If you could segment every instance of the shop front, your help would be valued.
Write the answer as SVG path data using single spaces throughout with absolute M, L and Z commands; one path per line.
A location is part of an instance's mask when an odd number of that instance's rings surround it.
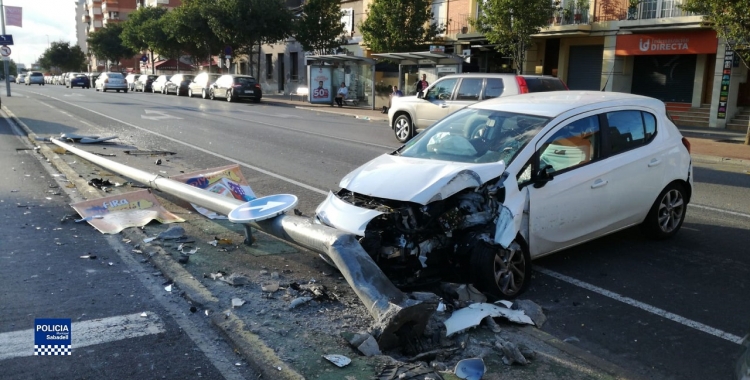
M 616 39 L 616 56 L 623 56 L 632 68 L 632 82 L 630 88 L 631 93 L 657 98 L 665 102 L 688 103 L 695 107 L 705 103 L 711 103 L 713 98 L 713 83 L 714 71 L 713 67 L 718 47 L 718 40 L 713 30 L 672 31 L 668 32 L 619 34 Z

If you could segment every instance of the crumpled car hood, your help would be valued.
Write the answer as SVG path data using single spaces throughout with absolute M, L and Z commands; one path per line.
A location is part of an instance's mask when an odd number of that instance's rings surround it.
M 467 163 L 421 159 L 384 154 L 359 167 L 344 177 L 340 183 L 341 187 L 356 193 L 373 197 L 412 202 L 424 205 L 433 201 L 444 199 L 466 188 L 479 186 L 489 180 L 500 176 L 506 168 L 502 162 L 494 163 Z

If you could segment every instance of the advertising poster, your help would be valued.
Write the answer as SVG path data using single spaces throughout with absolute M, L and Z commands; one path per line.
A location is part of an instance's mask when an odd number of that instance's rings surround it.
M 179 222 L 184 222 L 184 220 L 168 211 L 159 204 L 155 196 L 148 189 L 144 189 L 128 193 L 115 195 L 77 203 L 71 205 L 79 214 L 82 218 L 99 231 L 106 234 L 115 234 L 129 227 L 144 226 L 154 219 L 164 224 Z
M 309 77 L 311 82 L 309 85 L 310 91 L 310 103 L 314 103 L 327 104 L 332 103 L 331 77 L 332 72 L 330 67 L 322 66 L 310 66 L 310 73 Z
M 171 179 L 188 184 L 192 186 L 210 191 L 230 198 L 234 198 L 244 202 L 254 200 L 256 196 L 242 174 L 239 165 L 234 164 L 218 168 L 208 169 L 203 171 L 183 174 L 176 176 L 170 177 Z M 226 216 L 218 214 L 212 211 L 194 204 L 192 204 L 193 208 L 203 215 L 211 219 L 226 219 Z
M 726 112 L 728 100 L 732 68 L 735 54 L 731 47 L 727 45 L 725 50 L 725 54 L 722 75 L 720 91 L 720 97 L 719 106 L 717 112 L 717 119 L 726 119 Z

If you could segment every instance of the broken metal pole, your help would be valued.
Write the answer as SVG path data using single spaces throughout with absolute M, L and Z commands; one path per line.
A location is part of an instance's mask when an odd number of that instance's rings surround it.
M 325 256 L 326 260 L 334 263 L 375 320 L 375 329 L 379 331 L 379 346 L 385 350 L 399 344 L 399 332 L 422 333 L 434 306 L 409 298 L 391 282 L 358 242 L 355 236 L 324 225 L 313 223 L 310 218 L 282 214 L 276 217 L 262 221 L 250 223 L 256 228 L 266 233 L 309 249 Z M 51 142 L 95 164 L 153 188 L 224 215 L 228 215 L 231 211 L 245 202 L 224 196 L 155 174 L 136 169 L 90 153 L 52 138 Z M 245 225 L 247 231 L 250 227 Z

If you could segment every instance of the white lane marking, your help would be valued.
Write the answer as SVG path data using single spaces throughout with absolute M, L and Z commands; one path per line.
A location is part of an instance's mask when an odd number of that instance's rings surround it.
M 718 212 L 741 217 L 750 218 L 750 214 L 748 214 L 732 211 L 722 209 L 713 207 L 689 203 L 688 205 L 694 207 L 701 209 Z
M 154 135 L 193 149 L 228 161 L 281 180 L 298 186 L 322 195 L 327 195 L 329 191 L 324 191 L 306 184 L 300 182 L 269 171 L 256 166 L 250 165 L 235 159 L 192 145 L 182 141 L 138 126 L 115 118 L 66 101 L 43 94 L 39 94 L 82 109 L 106 118 Z
M 141 118 L 146 119 L 155 120 L 174 119 L 181 120 L 182 118 L 170 115 L 167 113 L 162 111 L 147 109 L 144 110 L 147 115 L 141 115 Z M 151 116 L 146 116 L 148 115 L 153 115 Z
M 640 309 L 673 321 L 683 325 L 715 336 L 737 344 L 741 344 L 743 338 L 683 317 L 667 311 L 621 295 L 582 281 L 573 278 L 538 266 L 533 266 L 534 270 L 560 280 L 596 293 L 615 300 Z
M 155 313 L 147 312 L 148 317 L 140 317 L 141 313 L 71 323 L 71 345 L 72 350 L 93 345 L 111 342 L 126 339 L 156 334 L 165 332 L 164 324 Z M 16 357 L 33 356 L 34 352 L 34 329 L 28 329 L 0 334 L 0 361 Z
M 590 290 L 663 317 L 676 321 L 685 321 L 690 323 L 679 322 L 686 325 L 736 343 L 740 344 L 742 339 L 739 337 L 677 315 L 635 300 L 630 298 L 621 296 L 609 291 L 540 267 L 535 265 L 536 270 L 562 280 L 581 287 Z M 297 181 L 239 161 L 202 148 L 193 146 L 182 141 L 137 126 L 69 102 L 42 94 L 40 94 L 57 100 L 70 105 L 78 107 L 93 113 L 135 128 L 155 135 L 177 143 L 226 160 L 281 180 L 301 187 L 316 193 L 327 196 L 328 192 Z M 734 212 L 719 209 L 709 208 L 713 210 L 730 214 L 734 214 Z M 701 206 L 700 207 L 707 208 L 707 206 Z

